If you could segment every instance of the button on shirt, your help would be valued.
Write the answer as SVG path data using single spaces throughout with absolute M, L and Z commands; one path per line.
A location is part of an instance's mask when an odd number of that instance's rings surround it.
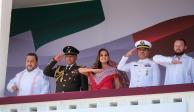
M 134 62 L 126 63 L 128 59 L 128 57 L 123 56 L 120 62 L 119 63 L 117 68 L 122 71 L 129 72 L 130 72 L 131 76 L 130 83 L 130 87 L 139 87 L 152 86 L 156 86 L 160 85 L 160 71 L 158 65 L 151 60 L 149 59 L 139 60 L 136 62 Z
M 166 73 L 165 80 L 164 84 L 167 85 L 176 84 L 193 83 L 194 81 L 194 60 L 193 58 L 188 56 L 185 54 L 183 55 L 179 58 L 179 60 L 183 63 L 179 64 L 173 64 L 171 63 L 173 59 L 177 59 L 178 60 L 178 58 L 176 56 L 172 57 L 168 57 L 160 55 L 155 55 L 153 58 L 154 61 L 159 64 L 165 67 L 166 67 Z

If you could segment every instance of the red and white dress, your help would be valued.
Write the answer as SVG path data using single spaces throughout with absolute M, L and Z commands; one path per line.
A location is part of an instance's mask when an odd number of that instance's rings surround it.
M 88 76 L 88 80 L 91 87 L 91 90 L 95 90 L 106 89 L 113 89 L 114 87 L 114 78 L 118 78 L 118 70 L 117 72 L 116 68 L 112 67 L 108 67 L 104 69 L 103 70 L 101 73 L 93 74 L 95 73 L 90 73 Z

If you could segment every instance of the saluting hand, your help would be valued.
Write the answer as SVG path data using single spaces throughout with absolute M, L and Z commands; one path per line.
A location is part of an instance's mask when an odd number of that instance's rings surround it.
M 61 61 L 64 56 L 64 53 L 61 53 L 57 54 L 54 58 L 54 60 L 58 62 Z
M 103 71 L 102 69 L 92 69 L 92 72 L 97 73 L 99 73 Z
M 179 61 L 181 60 L 173 59 L 171 63 L 174 64 L 181 64 L 183 62 Z
M 80 68 L 78 69 L 80 73 L 88 75 L 87 74 L 90 72 L 98 73 L 102 72 L 102 69 L 98 69 L 88 68 Z
M 131 49 L 131 50 L 127 52 L 125 56 L 128 57 L 129 57 L 136 54 L 137 52 L 137 48 L 135 48 Z

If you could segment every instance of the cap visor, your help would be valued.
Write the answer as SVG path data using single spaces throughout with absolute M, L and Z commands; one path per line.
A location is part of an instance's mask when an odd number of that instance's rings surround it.
M 65 53 L 65 55 L 77 55 L 77 53 Z

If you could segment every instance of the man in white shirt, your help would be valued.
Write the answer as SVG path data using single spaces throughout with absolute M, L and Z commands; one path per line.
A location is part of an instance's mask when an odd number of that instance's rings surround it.
M 16 92 L 18 96 L 28 95 L 43 94 L 49 93 L 49 82 L 48 78 L 44 75 L 42 70 L 38 68 L 38 58 L 36 54 L 34 53 L 28 53 L 26 56 L 26 60 L 25 65 L 26 63 L 26 69 L 18 73 L 14 78 L 10 80 L 7 86 L 7 90 L 10 92 Z
M 130 80 L 130 84 L 129 87 L 137 87 L 154 86 L 159 86 L 160 84 L 160 71 L 158 65 L 148 58 L 149 56 L 150 49 L 152 45 L 151 44 L 151 43 L 145 40 L 140 40 L 135 43 L 135 48 L 126 53 L 126 55 L 122 57 L 121 61 L 119 63 L 117 68 L 122 71 L 129 72 L 130 72 L 131 76 Z M 138 61 L 134 61 L 129 63 L 126 63 L 129 57 L 133 56 L 137 52 L 139 59 Z
M 176 54 L 172 57 L 170 57 L 159 55 L 155 55 L 153 58 L 154 61 L 159 64 L 165 67 L 166 67 L 166 72 L 164 85 L 178 84 L 193 83 L 194 81 L 194 60 L 193 58 L 186 55 L 185 52 L 187 48 L 186 41 L 183 39 L 176 39 L 174 43 L 174 54 Z

